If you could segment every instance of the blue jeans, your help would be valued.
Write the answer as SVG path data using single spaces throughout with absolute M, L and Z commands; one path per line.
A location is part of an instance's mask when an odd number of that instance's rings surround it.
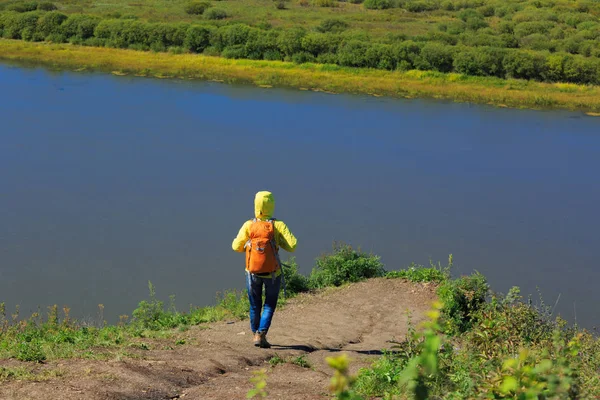
M 270 277 L 265 278 L 251 274 L 246 271 L 246 283 L 250 307 L 250 326 L 253 333 L 260 332 L 267 332 L 271 324 L 272 318 L 277 304 L 281 283 L 281 275 L 274 279 Z M 265 288 L 265 301 L 263 310 L 262 299 L 263 284 Z

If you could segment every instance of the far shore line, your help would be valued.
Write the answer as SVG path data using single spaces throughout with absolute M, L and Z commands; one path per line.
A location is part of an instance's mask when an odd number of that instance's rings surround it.
M 334 93 L 343 93 L 402 98 L 433 98 L 492 105 L 502 107 L 537 109 L 563 109 L 584 112 L 592 116 L 600 116 L 600 87 L 579 85 L 567 83 L 544 83 L 531 81 L 469 76 L 453 73 L 443 73 L 427 71 L 389 71 L 341 67 L 333 65 L 309 64 L 298 64 L 275 61 L 239 60 L 193 54 L 178 54 L 147 52 L 109 48 L 87 47 L 68 44 L 36 43 L 17 40 L 0 39 L 0 60 L 27 62 L 49 67 L 79 71 L 83 70 L 109 72 L 118 75 L 131 75 L 152 77 L 209 80 L 230 83 L 252 84 L 261 87 L 285 87 Z

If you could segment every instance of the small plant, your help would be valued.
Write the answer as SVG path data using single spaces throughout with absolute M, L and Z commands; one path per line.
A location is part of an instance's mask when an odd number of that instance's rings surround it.
M 285 363 L 285 360 L 282 358 L 277 354 L 276 354 L 270 358 L 269 361 L 270 366 L 274 367 L 274 366 Z
M 306 357 L 305 355 L 301 355 L 297 357 L 293 359 L 292 359 L 291 363 L 299 366 L 303 368 L 310 368 L 311 366 L 307 359 L 306 361 Z

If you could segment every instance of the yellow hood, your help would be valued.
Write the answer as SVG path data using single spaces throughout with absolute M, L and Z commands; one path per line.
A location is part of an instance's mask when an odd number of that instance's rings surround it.
M 256 194 L 255 199 L 255 217 L 259 219 L 268 219 L 272 218 L 274 212 L 275 204 L 274 198 L 271 192 L 265 191 L 261 191 Z

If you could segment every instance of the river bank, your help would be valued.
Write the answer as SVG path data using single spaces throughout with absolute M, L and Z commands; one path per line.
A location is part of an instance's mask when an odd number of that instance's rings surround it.
M 40 64 L 48 67 L 81 71 L 101 71 L 116 74 L 168 78 L 211 80 L 235 83 L 253 84 L 262 87 L 285 87 L 334 93 L 347 93 L 409 98 L 416 97 L 438 98 L 461 102 L 471 102 L 506 107 L 539 109 L 552 108 L 584 111 L 591 115 L 600 114 L 600 87 L 558 83 L 545 83 L 484 77 L 471 77 L 461 74 L 424 71 L 392 72 L 377 70 L 339 67 L 334 65 L 302 64 L 274 61 L 237 60 L 200 55 L 160 53 L 104 48 L 87 47 L 65 44 L 33 43 L 16 40 L 0 39 L 0 60 L 5 60 Z

